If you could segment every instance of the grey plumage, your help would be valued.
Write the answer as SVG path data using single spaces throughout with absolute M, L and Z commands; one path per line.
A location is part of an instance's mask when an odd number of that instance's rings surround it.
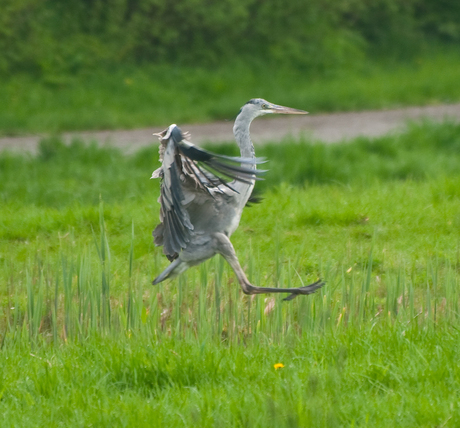
M 229 238 L 238 226 L 242 212 L 252 192 L 255 183 L 265 171 L 258 170 L 257 165 L 263 163 L 263 159 L 255 157 L 254 148 L 249 135 L 249 128 L 252 120 L 259 116 L 272 113 L 287 114 L 307 114 L 303 111 L 276 105 L 262 99 L 252 99 L 242 107 L 235 121 L 233 131 L 241 153 L 241 157 L 232 157 L 215 154 L 199 148 L 190 143 L 188 134 L 184 133 L 174 124 L 158 135 L 160 139 L 160 159 L 163 165 L 152 174 L 152 178 L 161 178 L 160 211 L 160 223 L 153 232 L 154 241 L 157 246 L 163 246 L 164 253 L 172 263 L 152 282 L 155 284 L 178 275 L 190 267 L 201 263 L 217 254 L 221 254 L 232 267 L 245 294 L 278 293 L 291 293 L 285 300 L 290 300 L 300 294 L 311 294 L 324 284 L 320 281 L 305 287 L 284 289 L 278 288 L 256 287 L 249 282 L 239 263 Z

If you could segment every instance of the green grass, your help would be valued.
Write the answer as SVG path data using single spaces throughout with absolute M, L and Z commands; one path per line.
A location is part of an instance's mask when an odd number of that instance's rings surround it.
M 158 182 L 147 179 L 156 165 L 156 147 L 126 157 L 116 150 L 75 143 L 67 148 L 54 139 L 43 143 L 37 157 L 0 154 L 0 304 L 1 347 L 0 410 L 6 426 L 245 426 L 258 427 L 333 426 L 406 427 L 459 426 L 459 310 L 460 222 L 459 125 L 414 124 L 401 136 L 356 140 L 348 144 L 323 146 L 304 141 L 269 146 L 257 151 L 271 159 L 263 193 L 264 201 L 246 209 L 240 227 L 232 239 L 241 262 L 250 279 L 257 285 L 287 287 L 325 278 L 326 286 L 313 296 L 298 297 L 288 304 L 276 296 L 244 296 L 229 267 L 219 257 L 190 270 L 178 279 L 153 287 L 150 282 L 168 263 L 152 243 L 151 232 L 158 219 Z M 280 150 L 296 159 L 289 162 Z M 275 371 L 276 362 L 286 366 Z
M 403 63 L 385 59 L 361 61 L 350 68 L 313 75 L 306 70 L 294 70 L 283 64 L 276 68 L 268 68 L 262 64 L 235 64 L 217 69 L 153 66 L 60 77 L 53 80 L 38 80 L 26 75 L 19 75 L 3 78 L 0 88 L 0 134 L 16 134 L 40 132 L 58 132 L 73 130 L 130 128 L 179 123 L 202 122 L 219 119 L 232 119 L 248 98 L 263 97 L 277 103 L 305 109 L 313 113 L 335 111 L 391 108 L 412 105 L 422 105 L 455 102 L 460 101 L 460 56 L 458 49 L 428 49 L 415 59 Z

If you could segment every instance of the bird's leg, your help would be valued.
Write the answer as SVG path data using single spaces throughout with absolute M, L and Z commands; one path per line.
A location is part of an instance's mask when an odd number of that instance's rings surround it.
M 291 293 L 285 300 L 291 300 L 298 295 L 307 295 L 313 293 L 325 284 L 320 280 L 307 286 L 296 288 L 282 288 L 260 287 L 252 285 L 246 276 L 239 262 L 232 244 L 228 237 L 224 234 L 219 233 L 214 235 L 216 242 L 216 248 L 218 253 L 221 254 L 230 265 L 235 273 L 244 293 L 249 295 L 271 293 Z
M 183 272 L 188 269 L 189 266 L 178 258 L 177 258 L 152 282 L 153 286 L 167 279 L 170 279 L 175 277 Z

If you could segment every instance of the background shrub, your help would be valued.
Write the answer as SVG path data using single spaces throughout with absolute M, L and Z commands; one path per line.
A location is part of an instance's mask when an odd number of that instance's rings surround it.
M 310 0 L 303 2 L 294 2 L 287 0 L 223 0 L 216 2 L 197 0 L 3 0 L 0 15 L 0 72 L 7 73 L 22 71 L 40 75 L 56 75 L 101 67 L 114 67 L 121 64 L 164 63 L 211 66 L 238 59 L 259 60 L 277 65 L 301 68 L 309 72 L 325 71 L 355 61 L 363 55 L 380 52 L 404 56 L 417 51 L 428 41 L 455 42 L 460 41 L 460 6 L 456 0 L 341 0 Z

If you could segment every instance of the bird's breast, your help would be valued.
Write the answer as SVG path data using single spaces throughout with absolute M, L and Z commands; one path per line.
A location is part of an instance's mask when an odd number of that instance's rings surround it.
M 230 201 L 218 198 L 212 200 L 208 200 L 202 204 L 191 204 L 188 208 L 191 221 L 194 226 L 194 231 L 197 233 L 225 233 L 228 237 L 237 229 L 241 216 L 241 209 L 235 204 Z

